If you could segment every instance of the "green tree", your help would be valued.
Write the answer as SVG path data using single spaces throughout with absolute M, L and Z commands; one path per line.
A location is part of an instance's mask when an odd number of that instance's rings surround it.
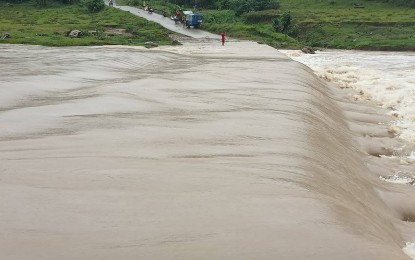
M 288 10 L 288 12 L 284 12 L 284 13 L 281 18 L 277 18 L 273 20 L 272 25 L 274 29 L 276 32 L 287 33 L 292 26 L 292 19 L 293 19 L 291 14 Z
M 270 9 L 277 9 L 281 6 L 280 5 L 278 0 L 229 0 L 229 2 L 226 2 L 222 1 L 222 3 L 224 3 L 228 4 L 230 9 L 235 11 L 235 14 L 238 16 L 251 11 L 260 11 Z
M 103 0 L 89 0 L 85 3 L 89 12 L 94 13 L 99 12 L 105 8 L 105 4 Z
M 252 7 L 254 11 L 259 11 L 271 9 L 279 9 L 280 5 L 278 0 L 252 0 Z
M 36 5 L 42 7 L 46 6 L 47 4 L 47 0 L 36 0 Z

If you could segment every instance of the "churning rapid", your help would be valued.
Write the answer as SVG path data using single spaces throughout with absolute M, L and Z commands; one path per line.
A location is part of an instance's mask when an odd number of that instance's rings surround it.
M 354 99 L 368 102 L 380 107 L 388 109 L 388 114 L 395 117 L 393 124 L 399 131 L 401 138 L 411 143 L 415 143 L 415 52 L 377 52 L 342 50 L 331 50 L 319 51 L 314 55 L 305 55 L 300 51 L 290 51 L 282 51 L 292 58 L 312 68 L 315 73 L 321 77 L 335 83 L 343 88 L 351 88 L 357 91 L 355 92 Z M 415 160 L 415 151 L 413 151 L 413 155 Z
M 367 154 L 381 153 L 382 148 L 370 146 L 370 140 L 362 141 L 363 136 L 372 130 L 375 140 L 389 139 L 391 133 L 377 124 L 389 120 L 365 106 L 350 103 L 318 78 L 305 66 L 290 59 L 270 47 L 249 42 L 233 42 L 221 47 L 218 41 L 201 40 L 179 46 L 149 49 L 134 47 L 91 47 L 53 48 L 34 46 L 0 45 L 0 254 L 2 259 L 279 259 L 409 259 L 402 249 L 414 233 L 409 220 L 415 215 L 411 208 L 400 201 L 403 197 L 413 199 L 411 192 L 381 181 L 377 170 L 393 164 Z

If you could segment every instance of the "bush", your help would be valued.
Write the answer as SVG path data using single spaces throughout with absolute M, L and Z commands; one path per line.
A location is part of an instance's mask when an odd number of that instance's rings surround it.
M 230 10 L 223 10 L 219 11 L 213 11 L 205 13 L 204 18 L 204 22 L 212 24 L 218 24 L 235 23 L 239 20 L 235 15 L 234 11 Z
M 385 2 L 390 4 L 393 5 L 398 6 L 411 7 L 415 7 L 415 0 L 381 0 L 381 2 Z
M 292 25 L 292 16 L 290 12 L 285 12 L 282 16 L 281 18 L 274 19 L 272 23 L 272 25 L 275 31 L 278 32 L 283 33 L 287 33 Z
M 299 36 L 300 31 L 298 26 L 294 24 L 292 24 L 289 28 L 287 32 L 285 33 L 291 37 L 295 38 Z
M 207 0 L 201 0 L 193 1 L 193 0 L 191 1 L 192 5 L 195 3 L 197 3 L 198 8 L 214 8 L 215 6 L 215 1 Z
M 8 4 L 16 4 L 24 2 L 23 0 L 4 0 L 0 1 L 1 2 L 5 2 L 6 6 Z
M 221 0 L 216 2 L 216 8 L 222 10 L 227 10 L 231 9 L 231 0 Z
M 136 6 L 141 6 L 142 2 L 141 0 L 130 0 L 126 2 L 129 4 L 127 5 Z
M 275 19 L 279 17 L 276 10 L 265 10 L 263 11 L 253 11 L 243 14 L 242 16 L 245 20 L 246 23 L 250 23 L 250 24 L 263 22 L 271 22 Z
M 105 8 L 105 4 L 104 1 L 100 0 L 88 0 L 86 3 L 87 8 L 89 12 L 94 13 L 99 12 Z
M 47 5 L 47 0 L 37 0 L 35 1 L 37 6 L 44 7 Z
M 255 11 L 259 11 L 271 9 L 277 9 L 281 6 L 280 5 L 278 0 L 253 0 L 252 2 L 253 6 L 253 10 Z
M 291 27 L 292 16 L 290 12 L 285 12 L 281 18 L 280 20 L 283 30 L 283 32 L 289 29 L 290 25 Z
M 230 8 L 230 9 L 234 11 L 237 16 L 239 16 L 243 14 L 252 10 L 252 6 L 250 4 L 251 0 L 232 0 L 229 2 Z
M 243 14 L 243 13 L 247 13 L 251 11 L 259 11 L 271 9 L 277 9 L 281 6 L 280 5 L 278 0 L 229 0 L 228 4 L 230 9 L 234 10 L 237 16 L 239 16 Z
M 95 31 L 95 38 L 98 40 L 103 40 L 104 38 L 104 30 L 103 26 L 97 25 L 96 24 Z
M 75 4 L 79 2 L 79 0 L 61 0 L 62 3 L 66 4 L 71 5 Z

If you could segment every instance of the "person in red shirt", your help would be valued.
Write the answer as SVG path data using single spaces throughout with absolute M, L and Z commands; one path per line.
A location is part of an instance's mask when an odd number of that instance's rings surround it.
M 226 44 L 225 43 L 225 32 L 222 32 L 221 35 L 222 41 L 222 45 Z

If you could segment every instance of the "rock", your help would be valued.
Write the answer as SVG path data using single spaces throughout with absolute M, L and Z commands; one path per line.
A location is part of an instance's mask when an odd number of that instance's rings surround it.
M 158 45 L 156 43 L 149 41 L 147 42 L 146 42 L 143 44 L 147 47 L 158 47 Z
M 359 3 L 353 3 L 354 8 L 365 8 L 365 6 L 363 4 Z
M 300 50 L 304 53 L 309 54 L 315 54 L 315 52 L 313 48 L 311 47 L 305 47 Z
M 69 37 L 76 38 L 81 36 L 82 34 L 83 33 L 79 30 L 72 30 L 68 35 Z
M 1 37 L 1 39 L 6 39 L 11 37 L 9 33 L 8 32 L 4 32 Z

